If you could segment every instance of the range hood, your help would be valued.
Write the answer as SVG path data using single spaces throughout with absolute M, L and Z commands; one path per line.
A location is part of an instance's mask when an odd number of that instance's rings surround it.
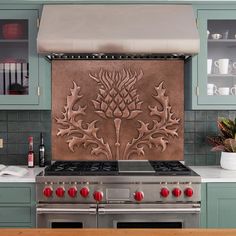
M 44 5 L 37 40 L 37 44 L 38 52 L 43 54 L 64 53 L 70 54 L 87 53 L 95 54 L 102 53 L 118 53 L 141 54 L 164 54 L 191 55 L 196 54 L 199 50 L 199 38 L 192 6 L 188 5 Z

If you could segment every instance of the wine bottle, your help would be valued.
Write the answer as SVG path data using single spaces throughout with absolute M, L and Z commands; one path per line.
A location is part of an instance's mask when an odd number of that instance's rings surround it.
M 43 134 L 41 132 L 40 134 L 40 138 L 39 153 L 39 165 L 40 167 L 44 167 L 45 165 L 45 147 L 43 138 Z
M 34 158 L 33 143 L 33 138 L 31 135 L 28 140 L 29 144 L 28 159 L 28 166 L 29 168 L 33 168 L 34 166 L 34 160 L 35 162 Z

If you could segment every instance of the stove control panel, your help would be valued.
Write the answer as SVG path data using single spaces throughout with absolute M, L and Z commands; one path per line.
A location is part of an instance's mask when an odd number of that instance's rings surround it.
M 177 182 L 145 183 L 120 183 L 112 184 L 97 182 L 90 183 L 86 182 L 80 183 L 76 181 L 70 182 L 55 182 L 37 183 L 37 202 L 67 202 L 90 203 L 121 202 L 147 203 L 154 202 L 195 202 L 200 201 L 201 197 L 200 184 L 187 182 Z

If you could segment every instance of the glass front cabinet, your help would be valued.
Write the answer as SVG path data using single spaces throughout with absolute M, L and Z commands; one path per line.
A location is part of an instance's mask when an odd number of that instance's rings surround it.
M 40 105 L 42 98 L 40 98 L 40 85 L 39 74 L 40 60 L 41 60 L 37 53 L 36 45 L 36 41 L 38 28 L 37 24 L 38 16 L 38 10 L 6 10 L 0 9 L 0 108 L 5 109 L 19 109 L 45 108 Z
M 198 55 L 192 58 L 192 100 L 192 109 L 236 109 L 236 10 L 198 10 L 197 15 L 197 23 L 200 40 L 200 51 Z

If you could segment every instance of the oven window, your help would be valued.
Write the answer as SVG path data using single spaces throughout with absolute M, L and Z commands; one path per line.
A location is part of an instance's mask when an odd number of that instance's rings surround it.
M 83 228 L 83 224 L 80 222 L 52 222 L 51 224 L 51 228 Z
M 181 228 L 183 227 L 182 222 L 118 222 L 117 224 L 117 228 Z

